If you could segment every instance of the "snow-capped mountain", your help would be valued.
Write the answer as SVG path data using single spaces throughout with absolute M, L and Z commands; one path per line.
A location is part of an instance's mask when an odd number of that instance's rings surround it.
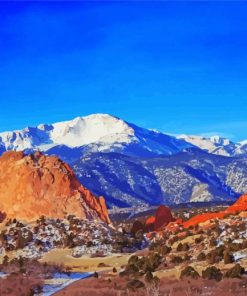
M 78 117 L 70 121 L 60 122 L 52 124 L 41 124 L 36 127 L 28 127 L 22 130 L 0 133 L 0 150 L 39 150 L 60 155 L 66 150 L 67 160 L 71 161 L 69 154 L 78 156 L 86 152 L 120 152 L 128 155 L 145 156 L 150 156 L 163 154 L 170 155 L 192 146 L 183 140 L 155 131 L 142 128 L 113 116 L 105 114 L 95 114 L 83 117 Z
M 247 141 L 242 142 L 238 143 L 233 142 L 226 138 L 221 137 L 217 136 L 207 137 L 187 135 L 181 135 L 176 138 L 179 139 L 183 139 L 183 140 L 208 152 L 211 153 L 218 155 L 229 156 L 236 156 L 238 155 L 247 153 Z

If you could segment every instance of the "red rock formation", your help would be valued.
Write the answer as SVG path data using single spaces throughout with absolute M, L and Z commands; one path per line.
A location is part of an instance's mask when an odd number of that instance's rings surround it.
M 88 190 L 80 184 L 70 167 L 55 156 L 46 156 L 38 152 L 25 157 L 24 152 L 15 152 L 11 151 L 3 154 L 0 158 L 0 209 L 9 217 L 27 220 L 34 220 L 43 215 L 47 217 L 62 218 L 68 214 L 73 214 L 81 218 L 101 220 L 105 222 L 110 223 L 106 206 L 105 201 L 103 197 L 97 198 Z
M 240 211 L 246 211 L 247 209 L 247 194 L 245 194 L 241 196 L 232 206 L 228 207 L 227 211 L 231 213 L 234 213 Z
M 226 214 L 225 212 L 220 212 L 216 213 L 206 213 L 198 215 L 197 215 L 193 217 L 187 221 L 186 220 L 183 224 L 185 228 L 189 228 L 188 227 L 197 225 L 213 219 L 219 218 L 219 219 L 223 218 Z
M 179 232 L 180 229 L 180 225 L 183 223 L 182 219 L 178 219 L 173 222 L 171 222 L 166 226 L 166 230 L 167 230 L 171 232 Z
M 150 216 L 145 222 L 145 232 L 149 232 L 154 231 L 155 216 L 154 218 L 154 216 Z
M 245 211 L 247 210 L 247 194 L 243 194 L 232 206 L 230 206 L 224 211 L 219 212 L 215 213 L 206 213 L 199 215 L 197 215 L 193 217 L 187 221 L 183 223 L 184 227 L 187 228 L 191 226 L 194 226 L 200 223 L 202 223 L 216 218 L 221 219 L 225 216 L 229 214 L 234 214 L 238 212 Z
M 161 229 L 167 225 L 175 220 L 172 215 L 171 210 L 167 207 L 163 205 L 160 205 L 156 211 L 155 215 L 154 230 L 157 231 Z

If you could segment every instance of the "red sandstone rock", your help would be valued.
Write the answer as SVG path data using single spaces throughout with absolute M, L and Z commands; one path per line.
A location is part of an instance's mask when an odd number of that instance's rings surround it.
M 228 207 L 227 212 L 234 213 L 240 211 L 246 211 L 247 209 L 247 194 L 245 194 L 241 196 L 232 206 Z
M 154 218 L 154 216 L 150 216 L 145 222 L 145 232 L 149 232 L 154 231 L 155 216 Z
M 164 227 L 175 220 L 172 215 L 171 211 L 168 207 L 161 205 L 161 207 L 160 205 L 156 211 L 155 216 L 154 230 L 157 231 Z
M 199 215 L 197 215 L 193 217 L 187 221 L 183 224 L 185 228 L 187 228 L 191 226 L 195 226 L 201 223 L 203 223 L 212 219 L 216 219 L 217 218 L 221 219 L 227 214 L 224 211 L 223 212 L 213 213 L 206 213 Z
M 10 151 L 3 154 L 0 158 L 0 207 L 1 211 L 7 214 L 7 217 L 28 220 L 34 220 L 43 215 L 47 217 L 62 218 L 68 214 L 73 214 L 81 218 L 101 220 L 105 222 L 110 223 L 106 206 L 105 201 L 103 197 L 97 198 L 87 189 L 80 184 L 70 167 L 55 156 L 46 156 L 39 152 L 26 156 L 21 152 Z
M 234 214 L 238 212 L 245 211 L 247 210 L 247 194 L 243 194 L 232 206 L 230 206 L 224 211 L 219 212 L 215 213 L 206 213 L 199 215 L 197 215 L 188 220 L 189 221 L 184 222 L 184 227 L 187 228 L 191 226 L 194 226 L 200 223 L 202 223 L 216 218 L 221 219 L 228 214 Z

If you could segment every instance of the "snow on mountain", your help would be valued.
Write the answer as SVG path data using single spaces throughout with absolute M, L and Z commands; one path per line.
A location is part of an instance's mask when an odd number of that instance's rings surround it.
M 116 152 L 128 155 L 142 157 L 150 157 L 160 155 L 172 155 L 191 147 L 197 147 L 211 153 L 226 156 L 236 156 L 247 153 L 247 140 L 240 143 L 235 143 L 227 139 L 217 136 L 209 137 L 182 135 L 175 137 L 153 130 L 142 128 L 113 116 L 106 114 L 95 114 L 83 117 L 78 117 L 72 120 L 50 124 L 41 124 L 36 127 L 28 127 L 21 130 L 5 132 L 0 133 L 0 154 L 6 150 L 24 150 L 28 151 L 37 150 L 45 151 L 49 154 L 55 154 L 64 160 L 70 162 L 77 160 L 83 154 L 87 154 L 93 152 Z
M 247 154 L 247 140 L 239 142 L 240 146 L 236 149 L 235 153 L 237 154 L 235 155 L 246 154 Z
M 120 152 L 131 155 L 146 156 L 161 154 L 170 155 L 192 146 L 192 145 L 184 141 L 168 135 L 155 131 L 142 128 L 113 116 L 105 114 L 95 114 L 83 117 L 78 117 L 70 121 L 60 122 L 52 124 L 41 124 L 36 127 L 28 127 L 22 130 L 6 132 L 0 133 L 0 145 L 3 150 L 27 150 L 38 149 L 42 151 L 47 151 L 51 150 L 55 153 L 65 147 L 73 154 L 72 150 L 82 148 L 80 151 L 95 152 Z
M 108 206 L 116 206 L 121 207 L 146 205 L 169 204 L 175 204 L 195 202 L 230 202 L 234 200 L 247 190 L 247 158 L 225 157 L 208 153 L 196 148 L 193 148 L 175 155 L 168 156 L 141 158 L 128 156 L 116 153 L 93 153 L 81 158 L 72 164 L 72 166 L 79 180 L 96 195 L 103 195 L 106 199 Z
M 240 154 L 243 154 L 247 152 L 247 144 L 245 148 L 244 146 L 244 142 L 242 143 L 237 143 L 233 142 L 228 139 L 221 137 L 217 136 L 207 137 L 187 135 L 181 135 L 176 138 L 178 139 L 182 139 L 187 142 L 210 153 L 217 154 L 215 155 L 230 156 L 236 156 Z

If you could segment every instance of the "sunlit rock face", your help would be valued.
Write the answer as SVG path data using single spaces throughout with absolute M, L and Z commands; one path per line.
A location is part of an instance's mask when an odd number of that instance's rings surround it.
M 218 218 L 218 219 L 222 219 L 223 218 L 229 214 L 236 214 L 247 210 L 247 194 L 244 194 L 232 205 L 227 208 L 226 210 L 218 212 L 212 213 L 204 213 L 200 215 L 197 215 L 188 220 L 189 221 L 184 222 L 184 226 L 187 227 L 194 226 L 207 221 Z
M 57 218 L 62 218 L 68 214 L 72 214 L 82 218 L 100 220 L 108 223 L 110 222 L 105 202 L 103 197 L 97 198 L 88 190 L 80 184 L 69 166 L 55 156 L 46 156 L 39 152 L 25 156 L 23 152 L 16 152 L 10 151 L 3 154 L 0 158 L 0 206 L 1 212 L 5 213 L 8 217 L 22 219 L 29 221 L 34 220 L 42 216 Z
M 247 209 L 247 194 L 245 194 L 241 196 L 232 206 L 228 207 L 228 209 L 226 209 L 230 212 L 234 212 L 232 213 L 236 212 L 241 211 L 239 212 L 244 211 L 246 211 Z

